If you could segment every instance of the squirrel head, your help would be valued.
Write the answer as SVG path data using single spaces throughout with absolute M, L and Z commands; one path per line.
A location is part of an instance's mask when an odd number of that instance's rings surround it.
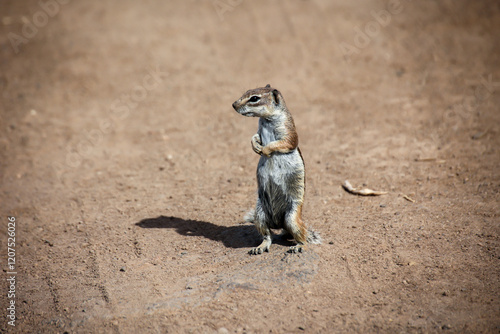
M 250 90 L 245 93 L 236 101 L 232 105 L 235 110 L 242 115 L 252 117 L 261 117 L 268 118 L 280 112 L 281 110 L 286 108 L 284 100 L 281 94 L 277 89 L 273 88 L 268 84 L 267 86 Z

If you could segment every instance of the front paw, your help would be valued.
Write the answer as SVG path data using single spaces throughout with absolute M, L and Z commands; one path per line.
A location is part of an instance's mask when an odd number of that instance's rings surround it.
M 260 155 L 262 154 L 262 150 L 263 148 L 261 144 L 261 140 L 259 135 L 257 134 L 255 134 L 252 138 L 251 142 L 252 146 L 252 148 L 254 151 L 256 153 Z
M 271 150 L 269 146 L 263 146 L 261 150 L 261 154 L 265 155 L 267 157 L 271 157 L 272 150 Z
M 255 144 L 253 144 L 252 147 L 255 153 L 256 153 L 260 155 L 262 155 L 262 149 L 263 149 L 262 145 L 261 145 L 257 143 Z

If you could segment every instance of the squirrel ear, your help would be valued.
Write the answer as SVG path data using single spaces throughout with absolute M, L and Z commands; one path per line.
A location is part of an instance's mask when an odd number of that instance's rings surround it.
M 268 84 L 264 87 L 266 88 L 270 88 L 271 87 L 270 84 Z
M 279 105 L 281 102 L 281 94 L 277 89 L 273 89 L 272 93 L 274 101 L 275 101 L 275 103 Z

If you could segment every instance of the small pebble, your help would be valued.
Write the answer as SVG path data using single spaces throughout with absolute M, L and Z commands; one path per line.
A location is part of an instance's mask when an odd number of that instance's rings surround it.
M 486 134 L 486 131 L 481 131 L 483 132 L 478 132 L 474 134 L 471 138 L 471 139 L 476 140 L 480 139 L 482 137 Z

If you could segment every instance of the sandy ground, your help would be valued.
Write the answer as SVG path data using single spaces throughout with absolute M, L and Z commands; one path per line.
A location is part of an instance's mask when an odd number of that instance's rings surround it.
M 500 329 L 500 44 L 500 5 L 493 1 L 328 1 L 314 0 L 270 1 L 79 1 L 2 1 L 0 5 L 1 179 L 1 330 L 9 332 L 74 333 L 240 333 L 433 332 L 498 333 Z M 243 216 L 255 203 L 257 155 L 251 150 L 250 139 L 257 129 L 257 119 L 240 117 L 230 106 L 245 90 L 269 84 L 281 90 L 295 119 L 308 175 L 303 219 L 323 236 L 324 242 L 296 255 L 286 254 L 289 242 L 275 241 L 269 253 L 252 257 L 246 252 L 260 241 L 253 226 L 243 223 Z M 382 197 L 361 197 L 346 193 L 340 186 L 347 178 L 354 186 L 389 191 Z M 15 217 L 15 267 L 7 267 L 8 217 Z M 16 326 L 9 325 L 7 306 L 15 300 Z M 10 270 L 15 269 L 15 297 L 8 298 Z

